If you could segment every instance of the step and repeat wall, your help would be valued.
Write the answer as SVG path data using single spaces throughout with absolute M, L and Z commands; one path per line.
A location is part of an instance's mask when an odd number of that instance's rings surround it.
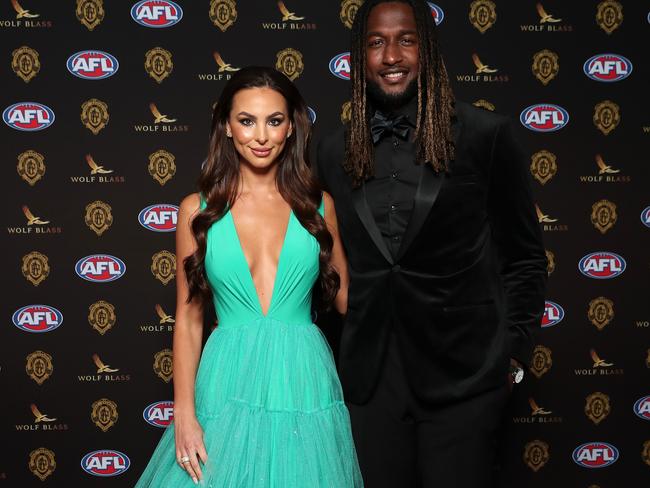
M 2 392 L 0 486 L 133 486 L 173 413 L 171 350 L 175 301 L 174 233 L 180 199 L 192 192 L 206 151 L 212 107 L 226 81 L 243 65 L 273 65 L 296 83 L 312 109 L 315 142 L 349 117 L 349 27 L 362 0 L 204 0 L 198 1 L 4 0 L 0 1 L 2 145 L 3 243 L 5 265 L 0 336 L 0 387 Z M 539 220 L 547 248 L 549 283 L 546 309 L 531 367 L 515 394 L 505 423 L 501 470 L 504 486 L 607 488 L 648 485 L 650 475 L 650 309 L 648 304 L 650 224 L 650 119 L 648 103 L 650 3 L 638 1 L 439 0 L 429 5 L 439 27 L 441 46 L 457 97 L 512 117 L 530 169 Z M 341 325 L 331 318 L 320 322 L 335 350 Z

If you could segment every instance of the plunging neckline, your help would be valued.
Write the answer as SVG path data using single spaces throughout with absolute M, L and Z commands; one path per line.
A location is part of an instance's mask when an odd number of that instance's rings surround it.
M 248 279 L 250 285 L 260 314 L 263 318 L 267 318 L 273 307 L 275 294 L 277 286 L 277 282 L 283 260 L 282 259 L 288 234 L 293 217 L 293 211 L 291 208 L 289 214 L 280 251 L 277 264 L 271 292 L 271 296 L 266 314 L 264 313 L 260 298 L 255 285 L 250 266 L 247 259 L 238 233 L 236 224 L 231 209 L 229 209 L 228 212 L 234 233 L 237 240 L 238 246 L 244 267 L 246 268 Z

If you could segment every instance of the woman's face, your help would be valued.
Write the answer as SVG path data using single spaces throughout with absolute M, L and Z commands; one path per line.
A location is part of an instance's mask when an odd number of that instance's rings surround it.
M 291 135 L 292 127 L 289 117 L 286 100 L 279 92 L 267 87 L 241 89 L 234 96 L 230 114 L 226 124 L 227 134 L 231 135 L 234 145 L 242 160 L 259 169 L 269 167 L 277 158 L 284 148 L 287 138 Z

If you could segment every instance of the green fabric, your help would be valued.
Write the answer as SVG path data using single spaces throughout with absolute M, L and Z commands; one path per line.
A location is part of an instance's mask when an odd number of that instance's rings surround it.
M 214 296 L 219 325 L 209 337 L 201 358 L 197 375 L 195 401 L 197 417 L 204 431 L 204 441 L 208 454 L 208 462 L 203 466 L 204 480 L 200 485 L 215 488 L 354 488 L 363 486 L 352 438 L 348 411 L 345 406 L 331 351 L 322 333 L 311 321 L 312 288 L 319 273 L 319 244 L 291 212 L 282 248 L 268 313 L 263 315 L 250 272 L 238 238 L 231 213 L 227 212 L 207 233 L 206 271 Z M 193 487 L 192 480 L 176 461 L 173 423 L 165 431 L 136 487 Z M 318 210 L 323 214 L 323 203 Z

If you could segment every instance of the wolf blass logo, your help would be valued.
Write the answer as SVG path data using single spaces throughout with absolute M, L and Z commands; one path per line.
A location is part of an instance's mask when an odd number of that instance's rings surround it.
M 577 376 L 590 376 L 601 375 L 605 376 L 614 375 L 624 375 L 624 369 L 620 368 L 614 368 L 614 363 L 609 362 L 605 359 L 601 359 L 598 354 L 594 349 L 590 349 L 591 357 L 593 361 L 593 366 L 590 368 L 574 369 L 574 374 Z
M 85 156 L 86 162 L 89 167 L 89 173 L 86 175 L 78 175 L 69 177 L 72 183 L 99 183 L 103 184 L 110 183 L 125 183 L 126 181 L 125 176 L 118 175 L 114 175 L 114 170 L 110 169 L 95 161 L 92 155 L 88 154 Z
M 53 24 L 51 20 L 42 20 L 37 12 L 29 10 L 33 5 L 33 0 L 20 0 L 28 8 L 23 8 L 18 0 L 13 0 L 11 3 L 16 14 L 15 20 L 0 19 L 0 27 L 29 28 L 51 28 Z M 9 3 L 8 1 L 4 1 L 5 5 Z
M 154 119 L 153 124 L 137 124 L 133 126 L 135 132 L 142 132 L 146 133 L 155 132 L 189 132 L 190 126 L 186 125 L 174 124 L 177 119 L 173 117 L 161 113 L 156 104 L 152 102 L 149 106 L 150 111 Z
M 158 321 L 155 322 L 151 321 L 139 326 L 140 332 L 146 333 L 173 332 L 174 328 L 175 319 L 171 315 L 167 314 L 160 304 L 156 304 L 155 308 Z
M 615 163 L 611 164 L 609 161 L 605 162 L 604 157 L 597 153 L 595 160 L 598 172 L 593 174 L 579 176 L 579 181 L 582 183 L 599 183 L 603 182 L 608 183 L 628 183 L 632 181 L 630 176 L 620 174 L 621 170 L 616 167 Z
M 104 364 L 98 355 L 94 353 L 93 357 L 93 361 L 96 366 L 96 374 L 83 374 L 77 376 L 78 381 L 87 383 L 100 382 L 113 382 L 130 381 L 132 375 L 128 374 L 113 374 L 119 372 L 119 368 L 113 368 L 108 365 Z
M 226 62 L 218 51 L 213 51 L 213 58 L 217 65 L 218 69 L 216 73 L 199 73 L 197 76 L 200 81 L 229 81 L 232 77 L 232 73 L 240 70 L 240 68 L 232 66 L 232 64 Z
M 295 0 L 287 0 L 287 2 L 281 1 L 277 1 L 277 7 L 281 16 L 281 21 L 262 22 L 262 28 L 265 30 L 313 30 L 317 29 L 317 25 L 313 23 L 302 22 L 306 19 L 295 12 L 289 10 L 288 3 L 295 3 Z
M 58 418 L 52 418 L 47 414 L 42 414 L 36 404 L 31 404 L 30 406 L 34 419 L 33 423 L 17 424 L 15 426 L 16 431 L 66 431 L 70 429 L 67 423 L 55 423 Z
M 530 397 L 529 402 L 531 412 L 529 416 L 521 416 L 512 418 L 513 423 L 518 424 L 531 424 L 535 423 L 539 424 L 562 423 L 564 419 L 560 416 L 553 416 L 551 411 L 545 409 L 539 406 L 538 405 L 534 398 Z
M 483 82 L 487 83 L 498 82 L 508 82 L 510 77 L 506 74 L 498 74 L 500 69 L 492 68 L 489 64 L 484 64 L 475 52 L 472 56 L 473 65 L 475 66 L 475 74 L 460 74 L 456 75 L 457 82 Z
M 56 226 L 48 226 L 50 220 L 44 220 L 39 217 L 34 216 L 27 205 L 23 205 L 22 210 L 27 220 L 27 225 L 25 226 L 7 227 L 7 230 L 10 235 L 29 234 L 37 234 L 41 235 L 46 234 L 63 234 L 63 228 Z
M 573 26 L 564 22 L 562 18 L 557 17 L 552 14 L 547 13 L 542 3 L 538 2 L 536 5 L 537 14 L 539 17 L 538 24 L 526 24 L 520 25 L 520 30 L 524 32 L 573 32 Z M 531 9 L 532 7 L 532 1 L 531 3 Z

